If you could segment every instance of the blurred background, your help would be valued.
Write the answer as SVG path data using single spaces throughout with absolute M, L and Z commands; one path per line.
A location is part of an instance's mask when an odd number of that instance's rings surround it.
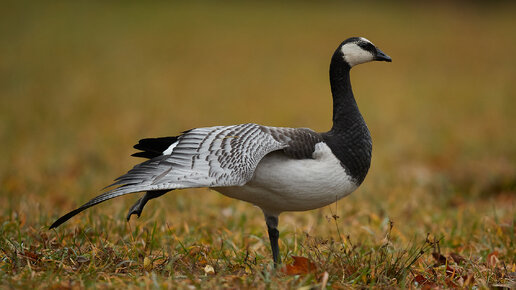
M 100 193 L 101 189 L 141 160 L 130 157 L 132 146 L 141 138 L 173 135 L 194 127 L 252 122 L 272 126 L 309 127 L 317 131 L 327 131 L 331 126 L 332 103 L 328 78 L 329 58 L 341 41 L 352 36 L 365 36 L 393 58 L 393 63 L 371 63 L 352 69 L 352 84 L 357 101 L 372 134 L 374 146 L 372 168 L 361 189 L 332 207 L 341 218 L 344 231 L 360 239 L 381 238 L 388 220 L 394 219 L 398 238 L 405 241 L 415 236 L 424 238 L 427 232 L 446 236 L 445 243 L 451 247 L 460 247 L 473 240 L 482 224 L 513 224 L 515 217 L 516 185 L 516 5 L 510 1 L 445 2 L 404 1 L 395 5 L 387 2 L 312 2 L 268 1 L 242 3 L 235 1 L 178 3 L 122 1 L 104 2 L 56 2 L 13 1 L 1 3 L 0 21 L 0 220 L 16 222 L 41 232 L 56 218 Z M 229 219 L 238 217 L 247 220 L 248 231 L 265 235 L 261 212 L 251 206 L 203 189 L 175 192 L 150 202 L 138 223 L 152 222 L 189 225 L 200 228 L 215 220 L 215 227 L 223 227 Z M 303 231 L 325 236 L 327 208 L 307 213 L 283 214 L 280 229 L 289 232 Z M 102 204 L 65 224 L 64 228 L 87 227 L 97 213 L 122 222 L 128 207 L 137 197 L 133 196 Z M 483 246 L 497 248 L 507 244 L 494 241 Z M 514 258 L 514 249 L 503 251 Z

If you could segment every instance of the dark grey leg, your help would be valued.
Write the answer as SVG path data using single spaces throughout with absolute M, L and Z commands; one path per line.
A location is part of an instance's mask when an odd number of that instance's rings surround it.
M 146 203 L 151 199 L 159 197 L 164 194 L 168 192 L 170 190 L 162 190 L 158 191 L 150 191 L 146 192 L 144 196 L 137 201 L 130 209 L 127 216 L 127 221 L 129 221 L 131 217 L 131 215 L 136 214 L 138 218 L 139 218 Z
M 277 216 L 269 215 L 265 214 L 266 223 L 268 228 L 268 232 L 271 245 L 272 255 L 273 253 L 274 266 L 277 267 L 277 265 L 281 264 L 281 257 L 280 257 L 278 241 L 279 237 L 279 231 L 277 230 L 278 222 L 278 218 Z

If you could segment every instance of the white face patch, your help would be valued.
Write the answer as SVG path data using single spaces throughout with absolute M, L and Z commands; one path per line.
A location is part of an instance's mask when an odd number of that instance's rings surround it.
M 363 49 L 355 43 L 346 43 L 341 47 L 341 51 L 343 54 L 344 60 L 352 67 L 358 64 L 359 64 L 372 61 L 375 57 L 370 52 Z M 365 39 L 362 39 L 368 42 L 370 42 Z

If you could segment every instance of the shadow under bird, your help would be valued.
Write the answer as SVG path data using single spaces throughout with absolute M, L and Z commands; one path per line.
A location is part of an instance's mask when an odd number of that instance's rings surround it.
M 254 204 L 263 210 L 275 265 L 281 263 L 278 242 L 278 216 L 284 211 L 306 211 L 326 206 L 352 193 L 363 181 L 370 167 L 372 143 L 369 131 L 355 101 L 350 82 L 350 69 L 356 65 L 372 61 L 383 61 L 392 62 L 390 58 L 368 40 L 361 37 L 352 37 L 341 43 L 332 56 L 330 66 L 330 81 L 333 98 L 333 126 L 329 132 L 319 133 L 307 128 L 269 127 L 251 123 L 238 125 L 197 128 L 184 132 L 180 136 L 143 139 L 133 147 L 141 151 L 132 155 L 150 159 L 137 165 L 111 185 L 112 189 L 92 199 L 87 203 L 56 220 L 49 228 L 55 228 L 77 214 L 90 207 L 116 197 L 137 192 L 147 192 L 128 210 L 127 221 L 134 214 L 140 216 L 145 205 L 148 201 L 175 189 L 209 187 L 227 196 Z

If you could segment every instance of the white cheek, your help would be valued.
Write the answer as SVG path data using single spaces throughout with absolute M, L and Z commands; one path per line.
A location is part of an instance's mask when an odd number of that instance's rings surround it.
M 363 49 L 354 43 L 348 43 L 344 45 L 343 45 L 341 49 L 342 52 L 344 56 L 344 60 L 352 67 L 358 64 L 359 64 L 371 61 L 374 59 L 373 55 L 369 52 Z

